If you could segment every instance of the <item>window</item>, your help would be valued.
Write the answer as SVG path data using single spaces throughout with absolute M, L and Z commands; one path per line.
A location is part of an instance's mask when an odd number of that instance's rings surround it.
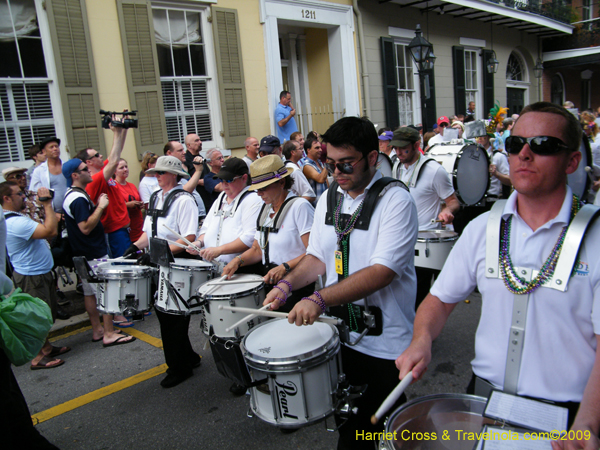
M 209 96 L 209 88 L 212 81 L 208 74 L 207 67 L 205 41 L 203 37 L 202 17 L 200 12 L 195 11 L 168 9 L 153 9 L 153 19 L 157 47 L 157 51 L 168 139 L 183 142 L 188 133 L 197 133 L 203 141 L 213 141 L 213 136 Z
M 467 106 L 471 102 L 475 102 L 476 105 L 481 104 L 478 100 L 479 89 L 478 74 L 478 52 L 474 50 L 469 50 L 465 49 L 464 56 L 465 54 L 465 92 Z
M 12 163 L 26 160 L 27 148 L 46 137 L 56 135 L 50 96 L 49 83 L 35 7 L 34 0 L 0 0 L 0 75 L 0 163 Z
M 508 59 L 506 77 L 508 81 L 525 81 L 523 66 L 518 58 L 513 52 Z
M 395 48 L 396 67 L 398 94 L 399 120 L 400 125 L 414 124 L 421 120 L 415 120 L 416 109 L 419 104 L 419 96 L 414 87 L 419 85 L 415 81 L 415 71 L 413 65 L 413 60 L 407 45 L 400 43 L 396 43 Z
M 562 77 L 560 74 L 556 74 L 552 77 L 551 84 L 551 102 L 558 105 L 562 105 L 564 101 L 564 85 Z

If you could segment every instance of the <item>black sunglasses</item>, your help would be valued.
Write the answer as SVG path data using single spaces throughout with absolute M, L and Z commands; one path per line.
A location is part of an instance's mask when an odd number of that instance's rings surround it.
M 354 171 L 354 166 L 363 159 L 364 159 L 364 154 L 360 159 L 353 163 L 347 163 L 349 162 L 341 163 L 328 163 L 330 162 L 325 163 L 326 166 L 329 172 L 332 173 L 334 172 L 336 168 L 342 173 L 347 174 L 352 174 Z
M 510 154 L 519 154 L 525 144 L 528 144 L 532 151 L 536 154 L 544 156 L 557 154 L 558 153 L 569 148 L 561 139 L 550 136 L 540 136 L 527 138 L 511 135 L 505 140 L 505 150 Z
M 11 177 L 17 180 L 19 180 L 25 177 L 24 176 L 24 175 L 20 173 L 16 173 L 18 174 L 13 174 Z
M 165 174 L 166 173 L 168 172 L 165 171 L 155 171 L 154 173 L 158 175 L 162 175 L 161 176 Z
M 89 168 L 87 167 L 84 168 L 79 170 L 74 171 L 78 173 L 85 172 L 89 172 Z

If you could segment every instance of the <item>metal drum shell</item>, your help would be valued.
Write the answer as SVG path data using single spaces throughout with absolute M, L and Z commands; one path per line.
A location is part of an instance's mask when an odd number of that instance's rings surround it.
M 419 267 L 440 270 L 442 269 L 449 254 L 459 237 L 457 232 L 446 230 L 423 230 L 418 232 L 418 238 L 415 247 L 415 256 L 414 263 L 415 267 Z

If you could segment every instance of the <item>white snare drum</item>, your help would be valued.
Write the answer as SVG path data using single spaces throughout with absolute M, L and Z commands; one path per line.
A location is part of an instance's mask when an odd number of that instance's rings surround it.
M 462 204 L 469 206 L 474 205 L 481 201 L 485 195 L 489 187 L 490 179 L 489 169 L 490 161 L 487 153 L 482 147 L 475 144 L 462 145 L 444 144 L 436 144 L 429 149 L 427 154 L 441 164 L 450 175 L 458 198 Z
M 256 325 L 267 320 L 267 317 L 259 316 L 244 323 L 230 331 L 225 330 L 248 314 L 225 310 L 221 310 L 217 307 L 221 304 L 225 305 L 260 309 L 265 298 L 265 290 L 262 276 L 250 274 L 236 274 L 229 280 L 221 282 L 215 281 L 206 283 L 200 286 L 197 291 L 203 305 L 202 311 L 203 317 L 203 330 L 205 334 L 211 336 L 240 338 Z
M 250 404 L 251 412 L 266 422 L 284 428 L 298 428 L 321 420 L 334 413 L 336 408 L 335 395 L 337 388 L 338 376 L 341 372 L 340 343 L 336 327 L 318 321 L 309 326 L 298 326 L 288 323 L 286 319 L 275 319 L 256 327 L 244 337 L 241 346 L 242 352 L 253 382 L 265 379 L 265 383 L 250 389 Z
M 103 281 L 97 285 L 97 309 L 104 314 L 115 314 L 134 315 L 148 311 L 151 305 L 150 300 L 150 292 L 151 276 L 157 270 L 151 267 L 129 264 L 114 265 L 109 262 L 98 264 L 96 272 L 97 277 Z
M 174 262 L 170 263 L 169 267 L 161 266 L 160 271 L 158 289 L 158 296 L 155 304 L 155 308 L 160 311 L 171 314 L 180 315 L 187 315 L 200 313 L 202 308 L 196 295 L 197 288 L 204 283 L 213 278 L 213 265 L 207 261 L 181 258 L 175 258 Z
M 393 165 L 389 156 L 383 152 L 379 152 L 377 161 L 376 168 L 381 171 L 383 177 L 392 177 L 392 171 Z
M 414 263 L 415 267 L 420 267 L 441 270 L 449 254 L 459 237 L 457 232 L 446 230 L 426 230 L 418 232 L 418 238 L 415 247 L 415 258 Z
M 475 442 L 464 439 L 458 440 L 457 435 L 453 430 L 461 430 L 465 433 L 480 433 L 484 424 L 495 424 L 494 420 L 488 419 L 482 416 L 487 400 L 486 398 L 463 394 L 437 394 L 416 399 L 403 405 L 391 414 L 386 423 L 384 436 L 396 436 L 396 440 L 380 440 L 379 450 L 413 450 L 425 448 L 429 450 L 470 450 L 474 448 Z M 442 440 L 442 434 L 447 429 L 450 440 Z
M 567 175 L 568 180 L 568 184 L 571 188 L 574 194 L 578 196 L 583 201 L 588 201 L 587 196 L 591 181 L 590 177 L 584 168 L 593 166 L 593 159 L 589 141 L 586 135 L 583 133 L 580 149 L 582 156 L 582 158 L 576 170 L 571 174 Z

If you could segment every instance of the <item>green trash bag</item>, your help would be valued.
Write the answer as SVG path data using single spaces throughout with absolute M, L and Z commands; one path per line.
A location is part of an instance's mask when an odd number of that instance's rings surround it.
M 10 296 L 1 296 L 0 307 L 0 346 L 14 365 L 19 366 L 31 361 L 39 352 L 44 344 L 48 333 L 53 324 L 52 316 L 50 308 L 44 301 L 22 292 L 18 287 Z

